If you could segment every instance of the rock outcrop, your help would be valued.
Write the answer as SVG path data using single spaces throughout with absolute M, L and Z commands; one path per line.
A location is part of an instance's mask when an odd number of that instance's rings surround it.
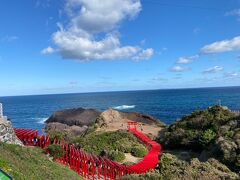
M 0 118 L 0 142 L 8 143 L 9 144 L 13 144 L 22 145 L 22 143 L 17 137 L 12 126 L 12 123 L 9 121 L 3 118 Z
M 165 126 L 164 124 L 159 121 L 159 120 L 152 117 L 153 116 L 145 115 L 140 113 L 132 112 L 121 112 L 111 109 L 109 109 L 105 111 L 101 114 L 101 116 L 107 123 L 110 122 L 118 122 L 122 120 L 123 119 L 131 120 L 134 121 L 146 124 L 156 124 L 160 125 Z
M 158 136 L 159 132 L 165 125 L 158 120 L 150 116 L 141 114 L 140 113 L 130 112 L 120 112 L 112 109 L 108 109 L 101 114 L 97 120 L 96 125 L 98 125 L 98 130 L 101 131 L 116 131 L 120 129 L 122 130 L 126 130 L 127 128 L 127 123 L 129 120 L 139 122 L 139 127 L 137 128 L 150 137 L 150 138 L 154 138 Z
M 139 122 L 144 126 L 143 130 L 150 129 L 149 132 L 153 132 L 155 136 L 158 134 L 159 129 L 166 126 L 158 120 L 150 116 L 138 113 L 132 112 L 128 113 L 124 112 L 120 112 L 112 109 L 109 109 L 103 112 L 102 113 L 93 109 L 89 109 L 77 108 L 75 109 L 68 109 L 56 112 L 47 119 L 45 129 L 47 131 L 53 130 L 62 131 L 66 131 L 70 132 L 74 135 L 81 135 L 85 133 L 89 128 L 89 127 L 94 128 L 94 126 L 100 128 L 104 127 L 109 129 L 107 130 L 113 131 L 121 129 L 126 129 L 127 121 L 131 120 Z M 148 132 L 147 130 L 147 134 L 149 134 Z
M 97 118 L 100 114 L 97 110 L 91 109 L 75 108 L 77 109 L 68 109 L 60 111 L 55 112 L 51 117 L 47 119 L 46 123 L 51 123 L 56 122 L 68 125 L 69 126 L 74 126 L 72 125 L 81 126 L 89 126 L 94 124 Z
M 74 135 L 80 135 L 84 134 L 87 130 L 95 124 L 97 118 L 98 118 L 100 114 L 101 113 L 96 110 L 92 109 L 74 108 L 76 109 L 68 109 L 55 112 L 46 121 L 45 129 L 47 132 L 52 130 L 63 131 L 63 130 L 68 132 Z
M 196 152 L 201 153 L 200 159 L 205 160 L 211 157 L 215 158 L 227 165 L 228 167 L 236 172 L 240 172 L 240 117 L 238 117 L 233 113 L 229 110 L 220 106 L 214 106 L 206 110 L 193 112 L 191 115 L 185 117 L 168 127 L 159 139 L 159 142 L 163 144 L 165 149 L 190 149 Z

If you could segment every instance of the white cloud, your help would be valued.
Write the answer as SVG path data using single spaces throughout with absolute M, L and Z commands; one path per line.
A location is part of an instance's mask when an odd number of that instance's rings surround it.
M 141 5 L 140 0 L 67 0 L 65 7 L 65 9 L 69 18 L 69 23 L 65 27 L 59 23 L 59 30 L 53 34 L 53 42 L 58 48 L 61 55 L 64 59 L 73 59 L 81 61 L 96 60 L 105 60 L 126 59 L 141 60 L 150 58 L 153 54 L 153 49 L 149 48 L 147 49 L 143 49 L 138 46 L 129 46 L 131 45 L 122 46 L 120 42 L 118 29 L 121 22 L 126 19 L 131 20 L 137 16 L 141 10 Z
M 154 81 L 167 81 L 168 79 L 161 77 L 155 77 L 150 80 Z
M 41 54 L 46 55 L 51 54 L 56 51 L 55 50 L 54 48 L 53 50 L 53 48 L 49 46 L 49 47 L 46 48 L 41 51 Z
M 153 54 L 154 53 L 153 49 L 149 48 L 150 49 L 142 50 L 142 51 L 138 53 L 139 54 L 132 58 L 132 59 L 137 61 L 141 60 L 145 60 L 150 58 Z
M 220 41 L 215 42 L 211 44 L 205 46 L 201 49 L 201 53 L 206 54 L 223 53 L 225 52 L 238 51 L 240 50 L 240 36 L 238 36 L 231 39 Z
M 1 41 L 4 42 L 11 42 L 19 39 L 19 37 L 17 36 L 6 36 L 2 38 Z
M 237 16 L 239 21 L 240 19 L 240 9 L 235 9 L 231 11 L 230 11 L 225 14 L 227 16 Z
M 160 49 L 157 53 L 157 54 L 161 55 L 162 54 L 168 50 L 168 48 L 164 47 Z
M 237 72 L 227 72 L 229 73 L 225 73 L 224 76 L 226 78 L 232 79 L 235 78 L 239 78 L 240 76 L 240 74 Z
M 141 10 L 141 4 L 140 0 L 110 0 L 112 1 L 106 0 L 68 0 L 66 4 L 65 8 L 68 14 L 72 18 L 71 21 L 73 26 L 78 29 L 82 29 L 88 32 L 93 33 L 107 32 L 115 28 L 122 20 L 136 17 Z
M 189 70 L 191 69 L 179 66 L 175 66 L 171 68 L 170 71 L 175 72 L 184 72 Z
M 193 55 L 195 56 L 185 57 L 180 57 L 177 61 L 176 63 L 179 64 L 189 64 L 193 62 L 195 60 L 199 58 L 199 55 Z
M 220 72 L 224 70 L 224 68 L 220 66 L 214 66 L 214 67 L 206 69 L 206 70 L 202 72 L 204 73 L 216 73 Z

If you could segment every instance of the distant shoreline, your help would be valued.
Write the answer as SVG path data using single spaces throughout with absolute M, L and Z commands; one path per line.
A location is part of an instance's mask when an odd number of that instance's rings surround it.
M 122 92 L 120 93 L 129 92 L 136 92 L 157 91 L 175 90 L 183 90 L 206 89 L 218 89 L 235 88 L 240 88 L 240 84 L 239 86 L 225 86 L 207 87 L 198 87 L 180 88 L 170 88 L 154 89 L 138 90 L 127 90 L 117 91 L 119 90 L 113 91 L 98 91 L 82 92 L 64 93 L 42 94 L 34 94 L 18 95 L 0 96 L 0 98 L 9 97 L 15 97 L 32 96 L 40 96 L 57 95 L 68 95 L 85 94 L 89 94 L 110 93 L 115 93 Z

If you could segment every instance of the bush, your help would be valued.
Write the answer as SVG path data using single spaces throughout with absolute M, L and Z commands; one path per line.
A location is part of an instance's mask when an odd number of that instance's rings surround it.
M 125 158 L 125 154 L 123 152 L 115 151 L 110 151 L 108 156 L 109 156 L 110 159 L 118 162 L 122 162 Z
M 126 161 L 128 162 L 123 163 L 123 165 L 128 166 L 135 164 L 136 163 L 132 162 Z
M 48 131 L 48 135 L 49 135 L 52 142 L 53 142 L 54 139 L 61 140 L 68 140 L 70 135 L 68 132 L 64 131 L 50 130 L 52 131 Z
M 143 146 L 136 146 L 132 148 L 131 153 L 133 156 L 142 158 L 143 157 L 147 154 L 147 149 Z
M 207 146 L 215 139 L 216 135 L 216 133 L 211 129 L 209 129 L 205 131 L 200 138 L 200 142 L 202 145 L 202 146 L 206 147 Z
M 117 149 L 120 151 L 124 152 L 125 153 L 131 153 L 132 145 L 133 147 L 133 142 L 129 141 L 129 140 L 128 138 L 124 138 L 119 140 L 115 143 Z
M 86 152 L 93 153 L 96 155 L 101 155 L 103 151 L 108 153 L 111 151 L 117 151 L 125 153 L 130 153 L 133 146 L 134 147 L 137 143 L 137 145 L 141 145 L 133 135 L 125 131 L 118 131 L 114 132 L 102 132 L 104 133 L 98 132 L 90 133 L 84 137 L 76 138 L 70 142 L 72 143 L 79 148 L 83 148 Z
M 45 151 L 51 155 L 49 156 L 52 156 L 54 160 L 62 157 L 65 155 L 63 150 L 61 146 L 56 144 L 51 144 L 53 145 L 49 145 L 46 149 Z

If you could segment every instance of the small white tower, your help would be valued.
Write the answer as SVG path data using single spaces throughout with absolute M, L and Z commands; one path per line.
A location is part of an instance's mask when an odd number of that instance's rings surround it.
M 2 103 L 0 103 L 0 118 L 3 118 L 3 112 Z

